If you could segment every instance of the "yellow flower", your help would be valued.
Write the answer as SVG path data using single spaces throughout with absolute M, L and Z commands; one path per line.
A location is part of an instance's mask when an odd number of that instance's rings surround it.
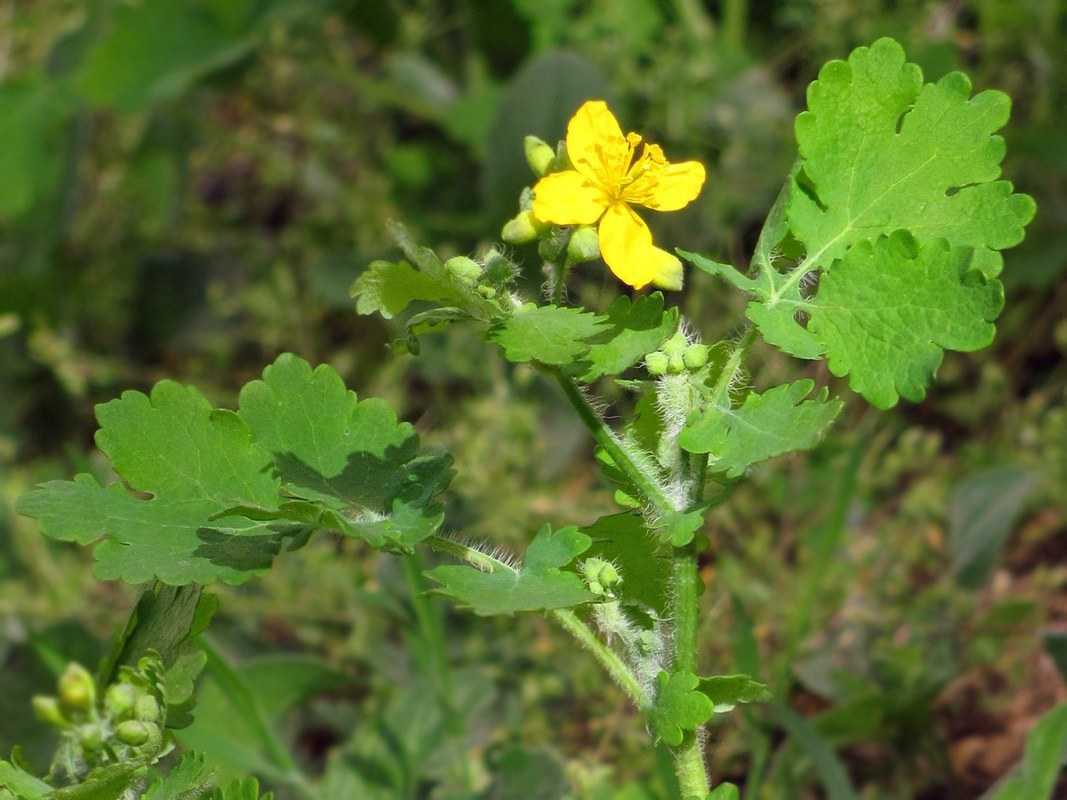
M 659 211 L 671 211 L 683 208 L 699 194 L 705 179 L 705 168 L 698 162 L 668 163 L 658 145 L 642 142 L 642 137 L 633 132 L 624 136 L 618 123 L 604 101 L 586 101 L 569 122 L 566 140 L 567 152 L 574 169 L 548 174 L 535 184 L 532 210 L 535 217 L 543 222 L 565 225 L 590 225 L 599 222 L 599 247 L 605 263 L 620 280 L 636 288 L 654 283 L 665 288 L 681 288 L 681 264 L 675 256 L 653 245 L 651 231 L 630 205 L 639 205 Z

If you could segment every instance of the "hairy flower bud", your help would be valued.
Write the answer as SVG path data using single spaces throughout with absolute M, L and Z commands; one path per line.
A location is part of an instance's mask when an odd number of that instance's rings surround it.
M 107 689 L 104 702 L 106 710 L 115 717 L 121 716 L 132 711 L 137 699 L 137 693 L 133 686 L 127 683 L 116 683 Z
M 158 720 L 160 715 L 160 710 L 159 705 L 155 697 L 151 695 L 144 695 L 137 698 L 134 708 L 134 715 L 136 719 L 145 722 L 154 722 Z
M 547 143 L 535 136 L 529 135 L 525 137 L 524 144 L 525 155 L 528 163 L 536 176 L 541 177 L 547 172 L 555 156 L 553 149 Z
M 148 724 L 135 720 L 128 720 L 119 724 L 115 729 L 115 737 L 124 744 L 134 747 L 138 747 L 144 745 L 151 737 L 151 731 Z
M 664 353 L 660 351 L 655 351 L 645 356 L 645 365 L 651 375 L 658 377 L 665 375 L 668 369 L 668 356 Z
M 465 284 L 469 286 L 474 286 L 477 282 L 482 273 L 482 268 L 479 264 L 468 257 L 464 256 L 456 256 L 447 260 L 444 265 L 447 270 Z
M 702 368 L 708 363 L 709 348 L 703 344 L 692 344 L 687 347 L 683 353 L 683 358 L 684 366 L 689 370 L 694 371 Z
M 567 253 L 569 260 L 573 263 L 579 263 L 597 260 L 600 256 L 598 232 L 595 227 L 586 225 L 576 229 L 571 236 L 567 245 Z

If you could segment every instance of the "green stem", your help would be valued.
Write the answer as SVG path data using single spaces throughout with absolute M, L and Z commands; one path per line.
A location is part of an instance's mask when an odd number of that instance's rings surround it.
M 750 326 L 731 353 L 712 391 L 709 405 L 720 405 L 724 399 L 728 399 L 728 393 L 730 386 L 740 367 L 743 356 L 756 337 L 756 330 L 755 326 Z
M 571 611 L 566 609 L 557 609 L 549 612 L 550 616 L 583 645 L 601 665 L 612 679 L 622 688 L 638 708 L 645 708 L 649 702 L 636 676 L 620 657 L 597 636 L 595 632 Z M 505 562 L 467 546 L 439 535 L 435 535 L 425 542 L 431 547 L 454 556 L 486 572 L 504 571 L 517 574 L 517 570 Z
M 582 421 L 591 432 L 595 441 L 601 446 L 627 478 L 656 509 L 661 514 L 673 513 L 675 510 L 656 480 L 641 469 L 626 451 L 621 441 L 590 404 L 573 379 L 557 371 L 553 372 L 565 395 Z
M 630 669 L 616 653 L 603 643 L 593 630 L 568 609 L 556 609 L 549 613 L 562 627 L 583 644 L 616 683 L 628 696 L 638 708 L 643 709 L 648 705 L 648 699 L 638 680 Z

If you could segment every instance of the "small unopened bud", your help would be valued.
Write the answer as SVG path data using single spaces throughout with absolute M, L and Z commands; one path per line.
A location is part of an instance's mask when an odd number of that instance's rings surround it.
M 134 687 L 127 683 L 117 683 L 108 688 L 105 695 L 105 709 L 114 716 L 121 716 L 133 710 L 137 697 Z
M 160 710 L 159 705 L 155 697 L 151 695 L 144 695 L 137 698 L 134 709 L 134 715 L 136 719 L 145 722 L 153 722 L 157 721 L 160 715 Z
M 538 247 L 538 254 L 547 262 L 554 262 L 559 258 L 562 248 L 562 243 L 556 235 L 540 239 Z
M 90 726 L 84 726 L 78 729 L 78 742 L 86 751 L 98 751 L 103 747 L 104 741 L 104 736 L 100 729 L 95 725 Z
M 124 744 L 134 747 L 138 747 L 147 743 L 151 736 L 151 731 L 149 725 L 136 720 L 128 720 L 119 724 L 115 729 L 115 737 Z
M 570 237 L 567 246 L 567 254 L 570 261 L 574 263 L 580 263 L 594 260 L 600 257 L 598 232 L 595 227 L 586 225 L 577 228 Z
M 588 582 L 588 587 L 590 592 L 596 595 L 602 595 L 606 594 L 604 587 L 597 581 L 593 580 Z
M 645 356 L 645 365 L 651 375 L 659 377 L 665 375 L 668 369 L 668 356 L 664 353 L 660 351 L 655 351 Z
M 686 371 L 686 368 L 683 354 L 673 354 L 668 357 L 668 366 L 667 370 L 669 374 L 676 375 Z
M 34 713 L 38 720 L 54 726 L 61 727 L 67 724 L 62 714 L 58 701 L 55 697 L 47 696 L 34 696 L 31 701 Z
M 530 135 L 525 137 L 524 144 L 525 155 L 528 163 L 535 174 L 540 177 L 546 174 L 556 154 L 550 146 L 538 137 Z
M 683 353 L 684 366 L 691 371 L 699 370 L 707 364 L 709 351 L 708 347 L 703 344 L 692 344 L 687 347 Z
M 683 285 L 683 267 L 681 261 L 676 257 L 669 254 L 662 265 L 658 274 L 653 278 L 652 283 L 657 287 L 665 290 L 674 291 L 678 291 L 682 289 Z
M 677 356 L 681 357 L 684 351 L 689 345 L 688 341 L 685 336 L 681 331 L 677 331 L 674 335 L 663 344 L 661 348 L 664 353 L 668 356 Z
M 474 286 L 482 273 L 482 268 L 479 264 L 468 257 L 464 256 L 456 256 L 447 260 L 444 265 L 447 270 L 465 284 L 469 286 Z
M 523 244 L 531 242 L 538 238 L 549 226 L 537 219 L 531 211 L 522 211 L 506 223 L 502 230 L 501 235 L 502 240 L 510 244 Z
M 93 679 L 86 669 L 79 664 L 71 662 L 60 678 L 58 684 L 60 701 L 64 707 L 79 711 L 89 711 L 95 703 L 95 687 Z

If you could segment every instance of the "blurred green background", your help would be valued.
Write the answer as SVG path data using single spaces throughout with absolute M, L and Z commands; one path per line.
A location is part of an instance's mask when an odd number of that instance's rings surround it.
M 976 798 L 1015 765 L 1032 721 L 1067 695 L 1061 671 L 1067 659 L 1067 5 L 1059 0 L 593 0 L 100 0 L 0 0 L 0 754 L 21 743 L 32 761 L 46 764 L 51 744 L 30 715 L 28 695 L 52 689 L 55 658 L 93 663 L 134 602 L 131 587 L 93 581 L 88 551 L 47 542 L 11 507 L 37 481 L 104 469 L 92 446 L 94 404 L 169 376 L 198 386 L 218 405 L 233 405 L 237 390 L 283 350 L 335 365 L 360 394 L 388 398 L 431 444 L 454 452 L 460 472 L 450 494 L 449 529 L 519 550 L 541 522 L 588 524 L 612 508 L 610 490 L 598 479 L 584 431 L 529 369 L 503 365 L 459 329 L 424 340 L 421 357 L 393 357 L 386 347 L 397 327 L 354 314 L 347 287 L 373 259 L 395 255 L 383 223 L 396 218 L 444 256 L 478 252 L 492 243 L 531 178 L 521 150 L 526 133 L 556 141 L 584 98 L 607 98 L 626 130 L 640 130 L 676 160 L 699 158 L 710 172 L 702 197 L 683 213 L 652 221 L 660 241 L 745 266 L 763 219 L 796 154 L 791 125 L 821 64 L 886 34 L 897 38 L 931 81 L 962 68 L 978 89 L 999 88 L 1014 98 L 1004 174 L 1039 204 L 1025 243 L 1006 255 L 1007 306 L 994 346 L 978 354 L 949 354 L 927 402 L 877 414 L 851 396 L 835 431 L 813 455 L 765 464 L 708 525 L 703 663 L 709 672 L 747 671 L 772 685 L 778 705 L 722 716 L 710 734 L 714 776 L 745 786 L 747 798 Z M 670 798 L 669 767 L 648 749 L 638 716 L 585 658 L 540 617 L 488 622 L 439 606 L 462 713 L 429 712 L 434 682 L 400 564 L 348 542 L 321 540 L 282 560 L 267 578 L 224 591 L 212 642 L 252 688 L 278 700 L 275 723 L 326 798 L 526 797 L 531 774 L 544 781 L 543 798 Z M 186 739 L 230 772 L 271 775 L 261 753 L 217 732 L 234 713 L 209 672 L 196 725 Z M 675 301 L 711 341 L 737 332 L 742 299 L 709 276 L 693 273 Z M 759 349 L 758 388 L 803 373 L 830 382 L 825 368 Z M 576 272 L 571 300 L 601 308 L 623 288 L 593 265 Z M 542 280 L 537 254 L 518 248 L 527 292 L 537 294 Z M 622 415 L 631 401 L 610 383 L 598 388 Z

